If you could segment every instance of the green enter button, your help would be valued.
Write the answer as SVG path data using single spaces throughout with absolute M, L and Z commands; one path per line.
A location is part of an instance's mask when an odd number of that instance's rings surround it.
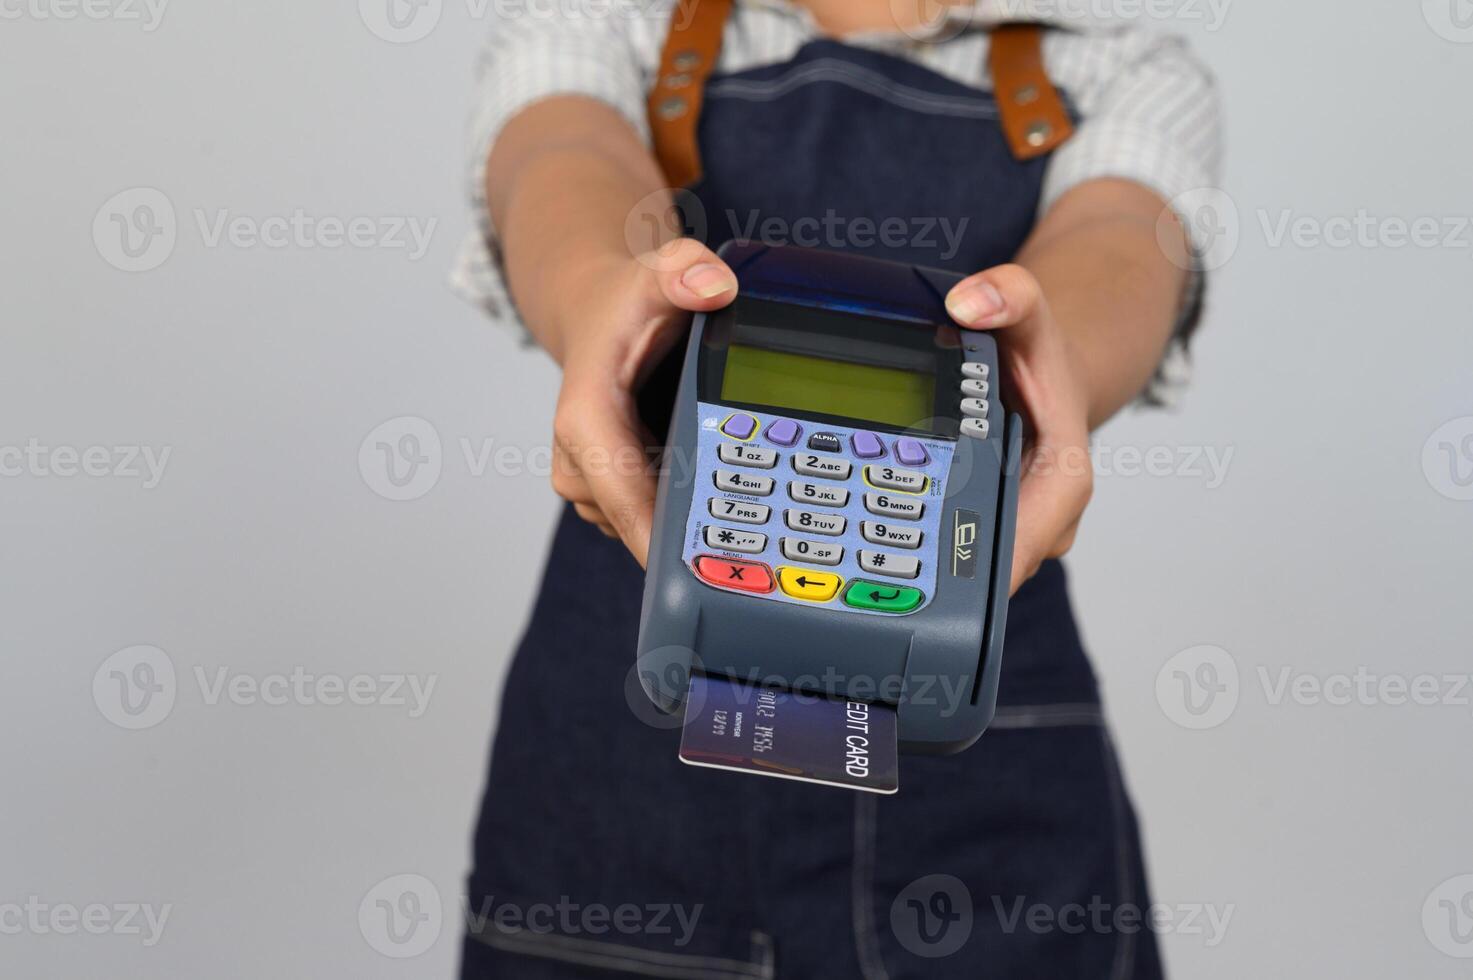
M 858 580 L 851 583 L 844 595 L 844 603 L 855 607 L 894 613 L 902 613 L 910 611 L 920 604 L 924 594 L 918 589 L 905 586 L 894 586 Z

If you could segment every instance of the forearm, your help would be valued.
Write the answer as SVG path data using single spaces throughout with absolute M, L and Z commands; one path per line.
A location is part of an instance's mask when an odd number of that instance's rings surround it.
M 1069 191 L 1047 212 L 1019 254 L 1017 262 L 1034 274 L 1067 342 L 1087 398 L 1089 427 L 1095 428 L 1140 394 L 1156 370 L 1176 323 L 1187 273 L 1169 260 L 1158 239 L 1158 222 L 1165 206 L 1155 194 L 1140 185 L 1120 180 L 1095 180 Z M 1168 233 L 1186 235 L 1173 221 Z
M 669 208 L 658 166 L 631 126 L 614 110 L 594 100 L 569 95 L 534 104 L 511 121 L 498 138 L 488 160 L 485 186 L 490 213 L 503 245 L 508 286 L 531 333 L 556 360 L 563 361 L 567 331 L 574 326 L 563 321 L 568 298 L 588 289 L 603 270 L 631 259 L 633 245 L 649 248 L 679 234 L 663 220 Z M 636 206 L 649 211 L 649 221 L 635 215 L 637 242 L 629 242 L 626 227 Z

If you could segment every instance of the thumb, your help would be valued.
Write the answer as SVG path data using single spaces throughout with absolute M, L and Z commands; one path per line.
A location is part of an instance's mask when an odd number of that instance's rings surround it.
M 666 300 L 679 309 L 694 312 L 705 312 L 721 308 L 734 300 L 738 287 L 737 278 L 725 262 L 701 242 L 691 238 L 682 238 L 668 243 L 659 250 L 659 262 L 654 268 L 656 285 Z

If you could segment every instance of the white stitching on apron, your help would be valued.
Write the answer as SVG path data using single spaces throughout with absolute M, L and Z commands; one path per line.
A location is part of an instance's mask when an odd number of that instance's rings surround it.
M 835 59 L 819 59 L 770 80 L 751 80 L 736 78 L 715 79 L 707 83 L 705 97 L 727 97 L 751 101 L 772 101 L 810 83 L 828 81 L 847 85 L 901 107 L 936 115 L 996 119 L 1000 115 L 993 102 L 933 94 L 893 82 L 882 74 Z
M 753 946 L 762 946 L 762 962 L 747 962 L 717 957 L 669 953 L 626 946 L 615 943 L 525 931 L 505 932 L 492 925 L 490 929 L 470 931 L 469 935 L 485 945 L 505 951 L 673 980 L 773 980 L 772 944 L 770 938 L 759 932 L 752 933 Z
M 875 933 L 875 920 L 873 904 L 875 825 L 875 797 L 866 793 L 855 793 L 854 852 L 852 883 L 852 914 L 856 953 L 864 980 L 890 980 L 880 954 L 878 937 Z

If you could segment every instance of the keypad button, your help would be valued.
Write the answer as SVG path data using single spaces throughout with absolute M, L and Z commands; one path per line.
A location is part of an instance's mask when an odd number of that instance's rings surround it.
M 843 535 L 847 525 L 847 519 L 842 515 L 794 510 L 785 510 L 784 517 L 786 526 L 795 531 L 832 536 Z
M 857 552 L 860 567 L 867 572 L 902 578 L 914 578 L 919 574 L 920 561 L 917 557 L 861 549 Z
M 832 433 L 824 432 L 811 434 L 807 444 L 808 448 L 819 452 L 836 453 L 842 451 L 842 444 L 838 436 Z
M 961 370 L 964 378 L 984 381 L 988 379 L 990 374 L 990 368 L 989 364 L 980 362 L 968 362 L 962 364 Z
M 825 506 L 841 507 L 847 504 L 849 497 L 849 490 L 838 487 L 794 481 L 789 484 L 790 497 L 797 502 Z
M 964 418 L 961 423 L 960 430 L 962 435 L 973 438 L 984 439 L 988 437 L 990 430 L 990 425 L 988 420 L 984 418 Z
M 716 549 L 751 554 L 757 554 L 764 550 L 767 539 L 765 534 L 755 532 L 708 525 L 703 532 L 706 546 Z
M 810 601 L 824 602 L 834 598 L 843 580 L 837 574 L 801 568 L 781 567 L 778 571 L 778 578 L 781 589 L 787 595 Z
M 864 498 L 865 508 L 870 512 L 879 516 L 912 520 L 919 520 L 924 512 L 924 501 L 911 497 L 900 497 L 879 493 L 865 493 Z
M 768 426 L 765 435 L 768 440 L 778 445 L 789 447 L 795 444 L 802 430 L 795 421 L 787 419 L 777 419 Z
M 865 480 L 877 488 L 897 490 L 912 493 L 923 493 L 928 484 L 928 477 L 923 473 L 915 471 L 886 466 L 869 465 L 863 468 Z
M 960 405 L 963 415 L 976 418 L 986 417 L 989 410 L 989 402 L 983 398 L 966 398 L 961 401 Z
M 744 443 L 721 443 L 718 447 L 718 456 L 721 461 L 728 464 L 762 468 L 771 468 L 776 465 L 779 455 L 776 450 Z
M 747 439 L 756 431 L 757 421 L 754 417 L 741 413 L 736 413 L 727 418 L 720 428 L 723 433 L 737 439 Z
M 909 586 L 894 586 L 857 580 L 850 584 L 844 595 L 844 602 L 848 605 L 860 608 L 893 613 L 902 613 L 907 612 L 919 605 L 924 597 L 920 590 Z
M 852 465 L 849 461 L 840 457 L 825 456 L 813 453 L 800 453 L 793 454 L 793 469 L 801 475 L 841 480 L 847 479 L 851 475 Z
M 863 538 L 869 543 L 909 549 L 916 549 L 921 545 L 922 531 L 917 527 L 895 525 L 872 521 L 861 521 L 860 525 Z
M 922 466 L 928 462 L 929 457 L 923 444 L 913 438 L 903 437 L 896 441 L 895 452 L 897 460 L 905 466 Z
M 708 508 L 711 516 L 718 519 L 732 522 L 748 524 L 764 524 L 769 518 L 772 509 L 767 505 L 726 498 L 710 498 Z
M 776 481 L 771 477 L 761 476 L 735 471 L 718 469 L 715 473 L 715 484 L 718 489 L 728 492 L 762 496 L 771 495 Z
M 843 556 L 843 547 L 838 544 L 783 537 L 781 541 L 781 549 L 785 558 L 795 561 L 804 561 L 816 564 L 833 566 L 839 564 Z
M 961 382 L 960 389 L 963 396 L 982 398 L 987 398 L 990 393 L 990 383 L 984 380 L 970 379 L 966 379 Z
M 696 573 L 704 580 L 718 586 L 754 593 L 766 593 L 773 590 L 773 582 L 770 569 L 762 563 L 733 560 L 704 555 L 697 557 L 695 564 Z
M 882 457 L 885 453 L 885 447 L 883 441 L 873 433 L 865 431 L 854 432 L 851 438 L 851 447 L 855 456 L 864 459 L 870 459 Z

